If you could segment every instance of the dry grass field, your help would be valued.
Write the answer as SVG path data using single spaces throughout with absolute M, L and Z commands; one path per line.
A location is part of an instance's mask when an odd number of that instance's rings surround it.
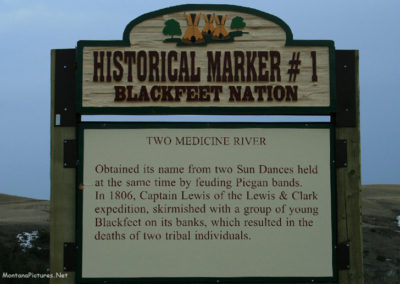
M 396 217 L 400 215 L 400 185 L 364 185 L 362 188 L 362 206 L 364 257 L 364 266 L 365 284 L 373 284 L 378 283 L 391 284 L 400 283 L 400 227 Z
M 47 279 L 36 278 L 22 279 L 3 278 L 3 271 L 9 274 L 20 273 L 18 274 L 35 273 L 43 274 L 48 272 L 49 264 L 49 201 L 45 200 L 40 200 L 0 194 L 0 283 L 4 283 L 17 284 L 22 283 L 43 284 L 48 283 Z M 19 234 L 19 238 L 17 242 L 17 234 Z
M 400 215 L 400 185 L 364 185 L 361 190 L 363 223 L 364 259 L 365 284 L 374 284 L 378 283 L 391 284 L 400 283 L 400 228 L 396 218 Z M 18 233 L 25 232 L 30 232 L 34 230 L 49 230 L 49 201 L 45 200 L 38 200 L 27 198 L 0 194 L 0 242 L 5 245 L 15 245 L 15 237 Z
M 25 232 L 31 232 L 34 230 L 49 230 L 49 223 L 50 205 L 48 200 L 39 200 L 15 196 L 3 194 L 0 194 L 0 241 L 4 244 L 15 243 L 15 237 L 18 233 Z

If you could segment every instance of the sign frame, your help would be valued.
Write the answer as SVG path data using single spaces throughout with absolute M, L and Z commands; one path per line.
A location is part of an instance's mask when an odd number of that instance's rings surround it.
M 143 282 L 152 283 L 195 283 L 199 282 L 206 283 L 251 283 L 290 282 L 335 282 L 338 278 L 337 255 L 337 237 L 338 231 L 336 188 L 335 142 L 335 125 L 332 123 L 325 123 L 321 122 L 315 123 L 285 123 L 281 122 L 273 123 L 255 122 L 251 123 L 243 122 L 236 122 L 232 123 L 228 122 L 217 123 L 193 122 L 109 122 L 105 123 L 99 122 L 86 122 L 78 124 L 78 147 L 79 163 L 77 169 L 76 188 L 82 189 L 83 180 L 84 156 L 83 150 L 84 140 L 84 131 L 87 129 L 219 129 L 268 128 L 280 128 L 287 129 L 291 128 L 310 129 L 329 129 L 330 135 L 330 186 L 331 210 L 332 258 L 332 277 L 191 277 L 157 278 L 82 278 L 82 251 L 83 215 L 83 190 L 77 190 L 76 222 L 77 230 L 76 229 L 77 258 L 76 281 L 79 283 L 87 283 L 108 282 L 112 283 L 119 282 L 139 283 Z
M 197 115 L 205 114 L 222 115 L 266 115 L 270 114 L 275 115 L 324 115 L 336 113 L 336 86 L 335 63 L 335 52 L 334 41 L 330 40 L 294 40 L 292 32 L 289 26 L 281 19 L 273 15 L 251 8 L 233 5 L 209 4 L 186 4 L 157 10 L 140 16 L 129 23 L 124 30 L 122 40 L 80 40 L 77 44 L 77 52 L 76 101 L 76 111 L 81 114 L 100 115 L 106 114 L 121 115 L 141 115 L 148 114 L 169 115 L 173 114 L 180 115 L 188 114 Z M 127 107 L 84 107 L 82 104 L 83 48 L 86 46 L 96 47 L 97 46 L 105 47 L 109 46 L 122 47 L 130 46 L 129 35 L 132 28 L 144 21 L 156 17 L 176 12 L 183 12 L 189 10 L 200 10 L 231 11 L 247 13 L 260 17 L 275 23 L 281 27 L 286 34 L 286 41 L 285 46 L 296 46 L 300 47 L 315 46 L 329 47 L 329 83 L 330 105 L 325 107 L 318 106 L 292 107 L 267 107 L 263 106 L 247 107 L 228 107 L 224 106 L 186 107 L 139 106 Z

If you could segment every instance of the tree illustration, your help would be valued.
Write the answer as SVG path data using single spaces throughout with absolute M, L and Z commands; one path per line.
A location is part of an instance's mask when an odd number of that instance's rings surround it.
M 244 22 L 242 17 L 238 16 L 237 16 L 233 18 L 231 24 L 230 28 L 233 29 L 243 29 L 246 25 L 246 23 Z
M 179 22 L 173 19 L 170 19 L 165 22 L 165 26 L 162 32 L 163 32 L 164 35 L 168 35 L 171 36 L 172 39 L 174 35 L 180 36 L 182 33 Z

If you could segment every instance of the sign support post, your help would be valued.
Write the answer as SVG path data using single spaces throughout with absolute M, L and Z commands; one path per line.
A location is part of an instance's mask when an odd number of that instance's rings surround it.
M 347 167 L 342 167 L 337 169 L 337 187 L 338 225 L 338 243 L 349 242 L 350 256 L 349 269 L 339 271 L 339 283 L 347 284 L 356 283 L 363 283 L 362 242 L 362 228 L 360 194 L 361 185 L 360 132 L 360 118 L 359 103 L 360 99 L 359 86 L 359 53 L 355 50 L 344 51 L 345 55 L 349 58 L 347 63 L 341 62 L 342 66 L 337 66 L 337 70 L 341 68 L 352 68 L 354 72 L 354 79 L 348 79 L 349 81 L 341 83 L 353 85 L 354 93 L 347 93 L 342 95 L 349 96 L 354 96 L 355 104 L 353 109 L 354 113 L 355 121 L 348 126 L 336 126 L 336 139 L 347 141 Z
M 70 60 L 71 56 L 64 56 L 71 53 L 69 50 L 51 50 L 51 115 L 50 119 L 51 139 L 51 168 L 50 172 L 51 178 L 50 217 L 50 271 L 54 276 L 58 273 L 65 273 L 64 260 L 64 244 L 68 242 L 75 243 L 76 215 L 76 168 L 66 168 L 64 165 L 64 141 L 76 139 L 76 126 L 70 124 L 67 126 L 63 126 L 63 116 L 56 111 L 56 101 L 62 100 L 69 96 L 74 97 L 74 93 L 68 95 L 59 91 L 64 89 L 65 85 L 74 88 L 74 82 L 71 82 L 71 72 L 75 75 L 74 66 L 74 61 Z M 50 283 L 75 283 L 75 272 L 68 271 L 68 278 L 51 278 Z M 76 116 L 75 111 L 72 116 Z M 73 49 L 72 53 L 75 54 Z

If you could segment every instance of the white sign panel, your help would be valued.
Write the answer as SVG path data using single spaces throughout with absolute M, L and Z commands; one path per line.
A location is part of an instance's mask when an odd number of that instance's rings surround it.
M 82 278 L 130 278 L 169 277 L 176 278 L 205 277 L 333 277 L 333 250 L 331 172 L 331 129 L 326 125 L 313 126 L 262 124 L 243 126 L 239 124 L 213 125 L 186 124 L 184 129 L 181 125 L 164 124 L 128 125 L 117 124 L 103 127 L 82 127 L 83 145 L 83 188 L 80 192 L 82 225 L 81 242 Z

